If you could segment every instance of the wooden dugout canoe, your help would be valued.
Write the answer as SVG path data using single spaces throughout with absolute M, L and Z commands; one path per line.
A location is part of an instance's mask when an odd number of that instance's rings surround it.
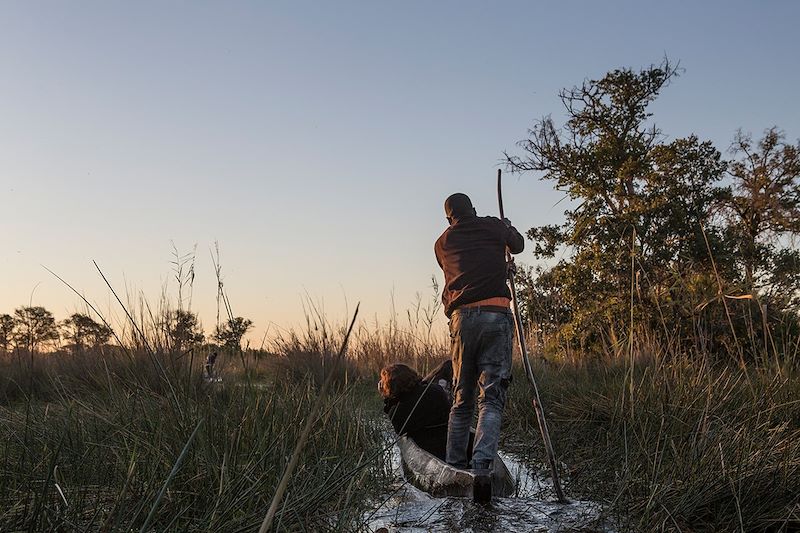
M 445 496 L 465 497 L 472 498 L 475 476 L 473 472 L 456 468 L 448 464 L 419 447 L 412 439 L 406 436 L 400 436 L 397 444 L 400 450 L 403 469 L 408 480 L 418 488 L 434 496 L 440 497 Z M 515 491 L 515 483 L 508 469 L 500 457 L 496 456 L 493 462 L 492 483 L 492 497 L 505 497 L 512 496 Z

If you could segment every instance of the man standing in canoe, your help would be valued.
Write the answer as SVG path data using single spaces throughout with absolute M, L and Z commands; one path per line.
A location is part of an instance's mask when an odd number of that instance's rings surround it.
M 451 354 L 453 365 L 453 404 L 449 415 L 446 459 L 449 464 L 460 468 L 489 469 L 498 447 L 502 415 L 511 378 L 511 370 L 514 322 L 510 306 L 511 293 L 506 283 L 507 275 L 506 248 L 516 255 L 524 250 L 524 238 L 508 221 L 493 217 L 478 217 L 469 197 L 457 192 L 446 199 L 444 207 L 449 226 L 435 243 L 435 255 L 445 277 L 442 297 L 445 313 L 450 320 Z M 472 461 L 468 464 L 467 449 L 477 394 L 478 417 Z

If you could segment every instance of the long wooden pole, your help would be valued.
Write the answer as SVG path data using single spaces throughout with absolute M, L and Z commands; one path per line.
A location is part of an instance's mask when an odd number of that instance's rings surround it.
M 533 370 L 528 356 L 515 285 L 513 268 L 508 268 L 508 283 L 512 297 L 512 304 L 518 342 L 526 375 L 533 391 L 533 404 L 544 445 L 547 454 L 557 498 L 560 503 L 569 503 L 564 494 L 561 485 L 554 452 L 551 441 L 547 424 Z M 501 220 L 505 219 L 502 195 L 501 169 L 497 170 L 497 193 Z M 507 260 L 510 264 L 511 258 L 510 253 L 506 250 Z

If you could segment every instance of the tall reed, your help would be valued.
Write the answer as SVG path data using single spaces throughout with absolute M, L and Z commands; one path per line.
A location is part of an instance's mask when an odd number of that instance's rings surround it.
M 794 371 L 743 370 L 729 366 L 713 366 L 687 358 L 662 363 L 643 359 L 637 364 L 631 392 L 626 375 L 629 370 L 623 362 L 569 363 L 539 364 L 537 371 L 555 445 L 567 470 L 567 491 L 570 496 L 605 501 L 625 531 L 796 531 L 800 526 L 800 385 Z M 511 390 L 506 419 L 506 444 L 527 454 L 533 462 L 539 462 L 544 453 L 535 435 L 535 420 L 526 388 L 515 383 Z

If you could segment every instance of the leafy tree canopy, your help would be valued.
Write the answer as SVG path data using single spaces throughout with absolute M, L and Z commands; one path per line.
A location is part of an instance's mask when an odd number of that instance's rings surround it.
M 112 334 L 112 330 L 107 326 L 96 321 L 86 314 L 74 313 L 68 319 L 64 320 L 61 324 L 64 336 L 72 345 L 74 351 L 81 351 L 88 347 L 96 347 L 101 346 L 107 343 Z
M 51 312 L 40 306 L 29 306 L 16 309 L 14 313 L 14 335 L 15 341 L 18 346 L 24 346 L 31 351 L 35 351 L 37 347 L 44 343 L 52 341 L 57 341 L 60 337 L 57 329 L 55 320 Z
M 535 258 L 551 260 L 550 266 L 526 273 L 522 284 L 527 316 L 564 341 L 586 347 L 618 349 L 632 332 L 631 316 L 637 316 L 639 324 L 670 337 L 719 347 L 724 346 L 731 321 L 720 294 L 751 293 L 753 301 L 767 299 L 777 314 L 796 311 L 800 256 L 787 244 L 786 237 L 800 232 L 800 209 L 798 146 L 785 144 L 782 134 L 773 128 L 757 144 L 747 135 L 737 134 L 730 162 L 710 143 L 694 135 L 669 141 L 653 122 L 649 106 L 679 74 L 677 66 L 668 60 L 641 70 L 619 69 L 558 93 L 567 115 L 565 124 L 560 128 L 549 115 L 535 122 L 526 139 L 519 142 L 520 155 L 505 154 L 507 165 L 512 172 L 536 172 L 572 200 L 562 223 L 529 229 Z M 753 328 L 741 321 L 752 312 L 739 306 L 733 313 L 737 328 Z

